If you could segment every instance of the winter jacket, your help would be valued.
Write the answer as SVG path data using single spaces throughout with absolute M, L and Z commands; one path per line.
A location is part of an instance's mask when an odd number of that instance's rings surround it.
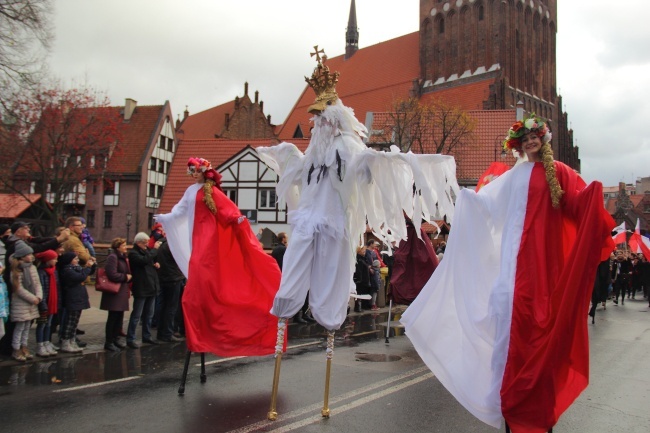
M 75 252 L 79 258 L 79 262 L 81 266 L 84 266 L 87 261 L 91 258 L 91 256 L 87 249 L 83 244 L 79 236 L 74 232 L 72 232 L 67 240 L 63 244 L 64 250 L 67 252 Z
M 35 266 L 32 265 L 20 272 L 18 287 L 13 287 L 12 291 L 11 306 L 11 321 L 16 322 L 29 321 L 39 317 L 39 312 L 35 301 L 43 297 L 42 289 L 37 270 Z M 23 272 L 29 272 L 34 286 L 30 290 L 24 286 L 24 277 Z
M 110 281 L 121 283 L 119 291 L 115 294 L 111 293 L 103 292 L 100 305 L 100 310 L 113 311 L 128 311 L 129 307 L 130 285 L 127 281 L 127 274 L 131 273 L 127 259 L 125 254 L 113 252 L 107 258 L 105 265 L 105 269 L 107 277 Z
M 154 264 L 158 253 L 158 249 L 144 250 L 135 245 L 128 255 L 132 276 L 132 292 L 134 297 L 148 297 L 155 296 L 160 292 L 158 275 Z
M 90 308 L 89 298 L 85 282 L 88 276 L 95 272 L 96 264 L 89 268 L 83 268 L 78 265 L 70 265 L 65 266 L 59 270 L 59 275 L 63 298 L 63 307 L 70 311 L 76 311 Z
M 4 278 L 0 274 L 0 320 L 4 320 L 6 322 L 9 316 L 10 312 L 9 296 L 6 283 L 4 282 Z
M 184 275 L 178 266 L 172 254 L 168 243 L 165 241 L 159 248 L 156 260 L 159 264 L 158 274 L 159 280 L 162 284 L 169 283 L 176 283 L 185 280 L 185 276 Z

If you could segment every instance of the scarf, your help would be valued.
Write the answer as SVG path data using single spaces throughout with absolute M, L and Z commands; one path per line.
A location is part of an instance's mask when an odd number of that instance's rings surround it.
M 47 304 L 48 304 L 48 315 L 52 315 L 57 313 L 58 309 L 58 291 L 56 279 L 55 274 L 55 267 L 47 267 L 43 268 L 47 274 L 49 278 L 49 292 Z
M 35 295 L 34 284 L 31 273 L 30 267 L 34 265 L 30 262 L 28 263 L 23 261 L 18 267 L 22 270 L 23 276 L 23 284 L 24 288 Z

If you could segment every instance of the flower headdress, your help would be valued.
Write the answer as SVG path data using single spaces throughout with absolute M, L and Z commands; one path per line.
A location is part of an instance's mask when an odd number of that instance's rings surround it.
M 517 122 L 510 127 L 508 134 L 503 143 L 504 150 L 514 150 L 521 151 L 522 146 L 521 139 L 524 135 L 534 132 L 539 136 L 543 144 L 551 141 L 552 135 L 548 127 L 544 121 L 533 113 L 531 113 L 528 118 Z
M 216 206 L 212 197 L 212 186 L 216 186 L 221 191 L 221 182 L 222 176 L 213 168 L 208 160 L 201 158 L 189 158 L 187 173 L 191 175 L 197 172 L 201 172 L 204 176 L 206 181 L 204 187 L 204 201 L 212 213 L 216 215 Z
M 192 174 L 198 171 L 205 173 L 207 170 L 212 169 L 211 163 L 207 160 L 202 158 L 189 158 L 188 162 L 188 166 L 187 173 Z

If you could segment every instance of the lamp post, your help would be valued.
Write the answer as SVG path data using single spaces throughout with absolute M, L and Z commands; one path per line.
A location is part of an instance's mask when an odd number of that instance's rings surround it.
M 497 159 L 497 153 L 499 148 L 501 148 L 501 152 L 500 155 L 501 159 L 505 158 L 506 154 L 507 155 L 506 151 L 503 147 L 502 140 L 501 136 L 497 136 L 495 139 L 494 156 L 494 160 L 496 163 Z
M 126 229 L 127 229 L 126 233 L 127 243 L 129 242 L 130 230 L 132 215 L 131 211 L 127 211 L 126 218 Z

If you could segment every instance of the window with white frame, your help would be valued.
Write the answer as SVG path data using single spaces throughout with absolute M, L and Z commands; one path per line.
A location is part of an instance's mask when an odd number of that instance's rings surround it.
M 233 188 L 231 189 L 229 189 L 227 188 L 223 190 L 224 194 L 234 203 L 237 204 L 237 190 Z
M 119 206 L 119 194 L 120 182 L 116 181 L 104 180 L 104 206 Z
M 259 203 L 258 209 L 276 209 L 276 193 L 275 189 L 259 189 L 259 198 L 258 205 Z

